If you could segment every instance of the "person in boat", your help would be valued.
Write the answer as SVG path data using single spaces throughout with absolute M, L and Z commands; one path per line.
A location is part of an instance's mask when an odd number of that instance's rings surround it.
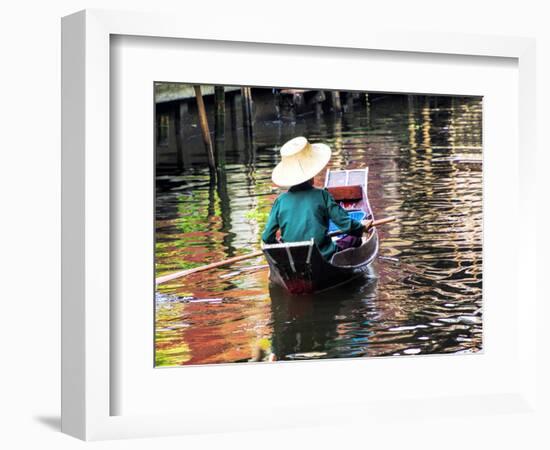
M 290 189 L 275 200 L 262 235 L 263 242 L 267 244 L 277 243 L 277 232 L 280 231 L 280 241 L 285 242 L 293 242 L 308 241 L 313 238 L 324 258 L 329 261 L 334 253 L 347 248 L 360 246 L 362 242 L 361 237 L 369 225 L 368 221 L 362 222 L 350 218 L 346 211 L 338 204 L 327 190 L 314 188 L 314 177 L 325 168 L 331 158 L 331 148 L 325 144 L 312 144 L 304 137 L 296 137 L 283 145 L 280 150 L 281 161 L 272 172 L 272 180 L 276 185 Z M 346 236 L 334 242 L 328 234 L 330 218 Z

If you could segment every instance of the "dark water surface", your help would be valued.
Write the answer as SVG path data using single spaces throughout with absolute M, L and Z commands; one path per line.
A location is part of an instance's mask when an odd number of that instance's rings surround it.
M 386 96 L 343 115 L 306 116 L 294 122 L 272 122 L 257 124 L 253 141 L 246 140 L 242 131 L 226 136 L 221 160 L 225 159 L 225 178 L 211 186 L 201 144 L 190 148 L 192 165 L 179 173 L 159 173 L 157 177 L 156 218 L 156 276 L 259 250 L 259 238 L 271 206 L 279 191 L 270 183 L 271 170 L 279 160 L 278 148 L 290 138 L 303 134 L 313 142 L 326 142 L 334 149 L 330 168 L 370 168 L 368 195 L 376 217 L 397 216 L 398 221 L 380 228 L 381 255 L 372 267 L 370 276 L 319 295 L 295 298 L 269 286 L 267 264 L 262 257 L 182 278 L 159 286 L 156 297 L 156 363 L 160 366 L 248 361 L 261 348 L 266 355 L 273 353 L 278 360 L 472 352 L 482 348 L 482 226 L 481 99 L 465 98 Z M 322 187 L 324 173 L 315 182 Z

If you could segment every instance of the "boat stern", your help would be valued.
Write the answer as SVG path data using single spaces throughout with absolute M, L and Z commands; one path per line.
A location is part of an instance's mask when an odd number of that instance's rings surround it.
M 322 257 L 312 238 L 310 241 L 306 241 L 290 243 L 266 244 L 262 245 L 262 249 L 268 262 L 270 269 L 270 280 L 275 284 L 279 285 L 292 294 L 301 295 L 315 292 L 315 281 L 313 277 L 313 268 L 314 260 Z

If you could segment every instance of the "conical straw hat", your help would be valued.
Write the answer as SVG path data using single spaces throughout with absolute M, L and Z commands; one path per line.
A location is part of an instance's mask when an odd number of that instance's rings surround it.
M 290 187 L 304 182 L 312 178 L 316 175 L 326 166 L 330 159 L 331 154 L 331 150 L 329 146 L 324 144 L 312 144 L 304 137 L 296 137 L 285 143 L 280 150 L 282 160 L 274 169 L 272 175 L 272 179 L 275 184 L 281 187 Z

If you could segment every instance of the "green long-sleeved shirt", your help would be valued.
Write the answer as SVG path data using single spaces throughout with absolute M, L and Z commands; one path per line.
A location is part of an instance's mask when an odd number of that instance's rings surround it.
M 261 239 L 266 243 L 276 243 L 276 230 L 281 229 L 281 238 L 283 242 L 292 242 L 307 241 L 313 238 L 323 256 L 329 261 L 338 248 L 328 235 L 329 219 L 333 221 L 343 233 L 360 236 L 363 229 L 361 222 L 350 218 L 344 209 L 339 206 L 328 191 L 321 189 L 317 189 L 310 185 L 293 186 L 288 192 L 282 194 L 275 200 Z

